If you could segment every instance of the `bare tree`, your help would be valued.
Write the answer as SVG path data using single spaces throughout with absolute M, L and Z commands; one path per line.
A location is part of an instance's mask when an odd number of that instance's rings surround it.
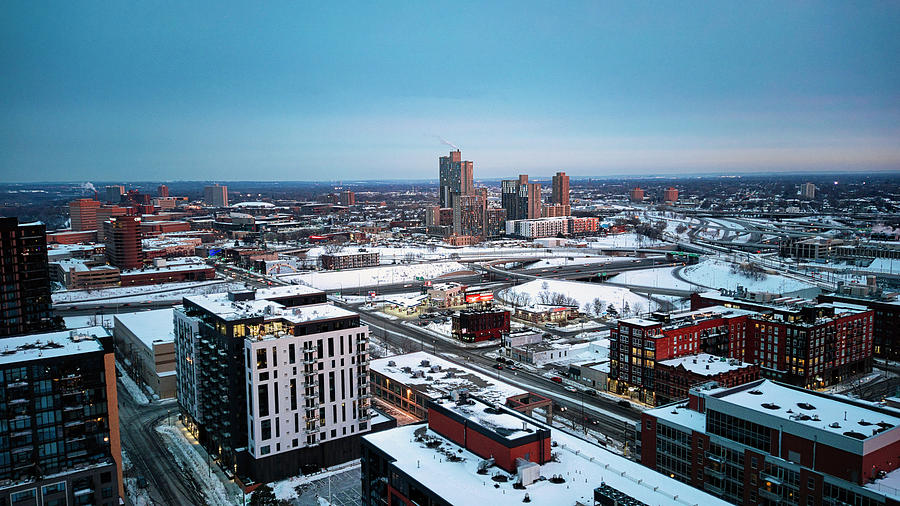
M 593 312 L 596 316 L 600 316 L 603 312 L 605 307 L 605 302 L 599 298 L 595 298 L 592 302 Z

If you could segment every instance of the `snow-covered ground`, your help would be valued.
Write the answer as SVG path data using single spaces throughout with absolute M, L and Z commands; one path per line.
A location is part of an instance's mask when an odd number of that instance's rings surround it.
M 592 305 L 595 299 L 601 300 L 604 309 L 611 303 L 622 316 L 626 303 L 630 309 L 629 313 L 655 311 L 657 304 L 653 301 L 648 301 L 646 297 L 632 292 L 626 288 L 607 285 L 600 283 L 589 283 L 548 279 L 543 280 L 537 279 L 499 292 L 498 297 L 507 303 L 532 304 L 541 303 L 541 292 L 561 293 L 576 300 L 579 307 L 583 309 L 586 304 Z
M 697 288 L 697 286 L 679 279 L 674 276 L 673 271 L 679 267 L 664 267 L 621 272 L 609 279 L 611 282 L 635 286 L 692 290 Z
M 200 486 L 207 505 L 218 506 L 229 506 L 240 503 L 240 497 L 235 497 L 227 491 L 225 485 L 220 478 L 217 473 L 211 473 L 203 472 L 209 464 L 185 437 L 178 426 L 162 425 L 156 427 L 156 431 L 166 440 L 170 443 L 167 447 L 174 457 L 180 468 L 191 476 L 194 481 Z
M 128 393 L 134 401 L 141 405 L 145 405 L 149 403 L 149 401 L 147 397 L 141 389 L 130 377 L 117 361 L 116 363 L 116 367 L 120 374 L 119 378 Z
M 560 257 L 546 258 L 526 266 L 530 269 L 556 267 L 574 265 L 585 265 L 589 264 L 600 263 L 617 260 L 621 260 L 621 257 L 597 256 L 578 257 L 568 256 L 562 253 Z
M 376 287 L 381 284 L 388 285 L 400 283 L 412 283 L 419 277 L 430 279 L 456 272 L 469 271 L 469 268 L 457 262 L 450 261 L 429 263 L 402 265 L 388 265 L 379 267 L 334 271 L 321 271 L 306 273 L 284 275 L 279 278 L 287 281 L 301 283 L 323 290 L 348 289 L 362 287 Z
M 52 298 L 54 304 L 76 303 L 97 301 L 102 302 L 135 302 L 169 300 L 177 300 L 187 295 L 193 295 L 222 292 L 230 290 L 243 288 L 245 284 L 234 282 L 225 282 L 221 280 L 213 281 L 174 283 L 151 285 L 120 287 L 92 290 L 68 291 L 53 293 Z
M 132 472 L 133 465 L 125 449 L 121 449 L 122 465 L 124 476 L 124 487 L 130 503 L 133 506 L 152 506 L 153 502 L 147 489 L 143 489 L 138 486 L 138 476 Z
M 316 482 L 361 466 L 361 461 L 357 459 L 352 461 L 334 466 L 313 474 L 297 476 L 276 482 L 271 484 L 277 499 L 290 501 L 298 498 L 297 487 Z
M 489 243 L 474 246 L 458 247 L 451 247 L 444 245 L 433 245 L 411 244 L 384 246 L 346 247 L 342 249 L 340 253 L 350 253 L 359 252 L 362 248 L 367 252 L 378 252 L 381 264 L 392 264 L 396 262 L 416 262 L 426 260 L 440 260 L 456 257 L 474 257 L 541 256 L 546 254 L 546 250 L 542 248 L 534 248 L 526 241 L 520 241 L 521 246 L 495 246 Z M 307 259 L 314 260 L 324 253 L 324 248 L 316 247 L 309 250 L 307 254 Z
M 65 325 L 67 329 L 74 329 L 101 325 L 108 328 L 112 328 L 114 315 L 110 314 L 103 315 L 93 315 L 71 316 L 63 318 Z
M 664 246 L 669 243 L 649 238 L 645 236 L 633 233 L 624 233 L 622 234 L 616 234 L 603 237 L 595 237 L 587 238 L 587 247 L 596 249 L 605 248 L 643 248 Z
M 697 264 L 684 267 L 680 272 L 680 276 L 689 281 L 709 288 L 734 290 L 740 285 L 751 291 L 760 291 L 781 294 L 814 288 L 814 285 L 779 275 L 762 273 L 758 278 L 749 276 L 741 272 L 732 272 L 735 264 L 715 259 L 707 259 Z

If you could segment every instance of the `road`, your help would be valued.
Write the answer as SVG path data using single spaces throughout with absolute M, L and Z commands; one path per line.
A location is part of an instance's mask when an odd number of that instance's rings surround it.
M 177 406 L 174 400 L 141 405 L 134 401 L 119 380 L 118 391 L 119 421 L 122 445 L 133 465 L 132 475 L 146 478 L 149 484 L 148 491 L 154 504 L 161 505 L 177 505 L 204 504 L 203 496 L 194 488 L 191 478 L 180 468 L 166 447 L 155 429 L 171 412 L 173 416 L 177 416 Z
M 429 351 L 463 367 L 473 368 L 552 399 L 557 405 L 566 407 L 569 417 L 581 413 L 582 396 L 587 416 L 599 420 L 595 429 L 616 440 L 623 441 L 627 423 L 621 419 L 636 421 L 641 417 L 637 411 L 618 405 L 616 401 L 579 394 L 566 391 L 564 386 L 550 381 L 545 377 L 523 370 L 512 371 L 492 369 L 496 362 L 483 356 L 486 349 L 473 350 L 460 347 L 414 327 L 396 321 L 383 319 L 364 313 L 360 313 L 361 321 L 370 326 L 373 335 L 377 338 L 406 351 Z M 351 305 L 336 301 L 335 304 L 351 309 L 356 309 Z

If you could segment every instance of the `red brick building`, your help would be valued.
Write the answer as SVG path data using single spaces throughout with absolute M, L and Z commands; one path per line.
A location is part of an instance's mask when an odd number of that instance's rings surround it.
M 697 354 L 658 362 L 656 366 L 656 402 L 661 405 L 688 398 L 688 393 L 691 388 L 697 385 L 713 381 L 724 387 L 735 386 L 757 380 L 760 376 L 760 366 L 733 359 L 706 354 Z
M 106 254 L 108 262 L 122 270 L 140 268 L 143 264 L 143 259 L 140 226 L 141 226 L 141 217 L 121 216 L 119 217 L 112 217 L 104 223 L 104 233 L 106 245 Z
M 502 334 L 508 334 L 510 327 L 510 315 L 509 311 L 497 309 L 487 309 L 483 310 L 464 310 L 452 317 L 452 333 L 453 337 L 465 342 L 478 342 L 490 339 L 500 339 Z
M 72 231 L 96 231 L 98 226 L 97 219 L 97 209 L 102 205 L 99 201 L 91 199 L 79 199 L 69 203 L 69 211 Z

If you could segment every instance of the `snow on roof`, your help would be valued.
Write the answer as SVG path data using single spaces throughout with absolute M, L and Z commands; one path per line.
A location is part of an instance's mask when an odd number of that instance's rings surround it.
M 355 313 L 327 303 L 315 304 L 293 307 L 286 307 L 276 302 L 263 299 L 257 299 L 234 301 L 230 299 L 227 292 L 207 295 L 191 296 L 185 297 L 186 300 L 225 320 L 237 320 L 254 317 L 262 317 L 267 320 L 283 319 L 295 323 L 303 323 L 311 321 L 337 318 L 357 315 Z
M 513 440 L 531 434 L 536 430 L 542 429 L 545 427 L 529 421 L 527 416 L 522 415 L 516 416 L 494 406 L 479 399 L 470 399 L 465 402 L 455 402 L 444 399 L 438 399 L 434 401 L 447 409 L 509 440 Z
M 260 288 L 256 290 L 256 299 L 269 299 L 286 297 L 300 295 L 305 295 L 321 293 L 322 291 L 309 286 L 296 284 L 297 285 L 290 285 L 276 286 L 265 288 Z
M 372 360 L 369 367 L 371 371 L 377 372 L 396 382 L 415 388 L 421 393 L 431 398 L 436 398 L 449 394 L 452 390 L 465 389 L 470 394 L 491 402 L 503 403 L 510 397 L 527 393 L 525 390 L 472 370 L 457 365 L 444 359 L 421 351 Z M 441 369 L 431 373 L 432 366 L 437 366 Z M 427 366 L 422 365 L 423 360 L 429 361 Z M 404 368 L 409 368 L 407 373 Z
M 274 204 L 266 202 L 256 201 L 249 201 L 245 202 L 241 202 L 233 204 L 229 207 L 236 208 L 250 207 L 263 208 L 272 208 L 276 207 Z
M 104 346 L 95 338 L 109 336 L 108 330 L 101 326 L 93 326 L 79 329 L 4 338 L 0 342 L 0 365 L 5 365 L 34 360 L 65 356 L 72 356 L 80 354 L 102 351 Z
M 559 445 L 552 450 L 557 458 L 540 466 L 540 477 L 561 476 L 566 482 L 557 484 L 546 479 L 538 480 L 522 490 L 513 489 L 514 478 L 502 483 L 494 482 L 491 478 L 499 469 L 491 469 L 487 475 L 477 474 L 478 468 L 483 459 L 430 430 L 425 435 L 440 444 L 430 448 L 423 442 L 416 441 L 415 431 L 423 428 L 422 424 L 412 424 L 363 436 L 365 440 L 382 449 L 395 459 L 393 465 L 451 504 L 489 504 L 493 506 L 521 506 L 526 492 L 533 504 L 574 505 L 578 502 L 593 505 L 593 491 L 602 484 L 606 484 L 648 504 L 723 506 L 727 503 L 700 490 L 656 472 L 593 444 L 557 430 L 552 430 L 552 439 Z M 454 463 L 446 458 L 446 454 L 456 455 L 463 460 Z
M 701 413 L 683 405 L 675 406 L 671 405 L 645 411 L 646 414 L 656 417 L 659 420 L 665 421 L 699 433 L 705 433 L 706 429 L 706 413 Z
M 125 327 L 151 350 L 154 344 L 162 344 L 174 342 L 174 330 L 173 307 L 155 310 L 120 314 L 115 315 L 115 325 Z
M 751 364 L 742 362 L 734 359 L 728 359 L 704 353 L 699 354 L 684 356 L 677 358 L 661 361 L 657 364 L 673 367 L 681 366 L 693 373 L 705 376 L 712 376 L 751 366 Z
M 63 269 L 67 271 L 73 270 L 77 272 L 84 272 L 108 270 L 117 270 L 117 268 L 109 265 L 88 265 L 87 261 L 83 259 L 72 258 L 70 259 L 63 259 L 50 262 L 57 264 Z
M 660 325 L 662 322 L 640 318 L 629 318 L 627 319 L 620 319 L 618 323 L 625 323 L 630 325 L 639 326 L 644 326 L 642 327 Z
M 889 408 L 883 408 L 839 397 L 816 393 L 798 388 L 794 388 L 768 380 L 761 380 L 730 388 L 722 387 L 703 391 L 709 409 L 714 400 L 724 402 L 749 411 L 793 422 L 796 427 L 803 426 L 828 433 L 846 440 L 865 440 L 883 432 L 896 430 L 900 422 L 900 412 Z M 786 432 L 792 424 L 785 424 Z

